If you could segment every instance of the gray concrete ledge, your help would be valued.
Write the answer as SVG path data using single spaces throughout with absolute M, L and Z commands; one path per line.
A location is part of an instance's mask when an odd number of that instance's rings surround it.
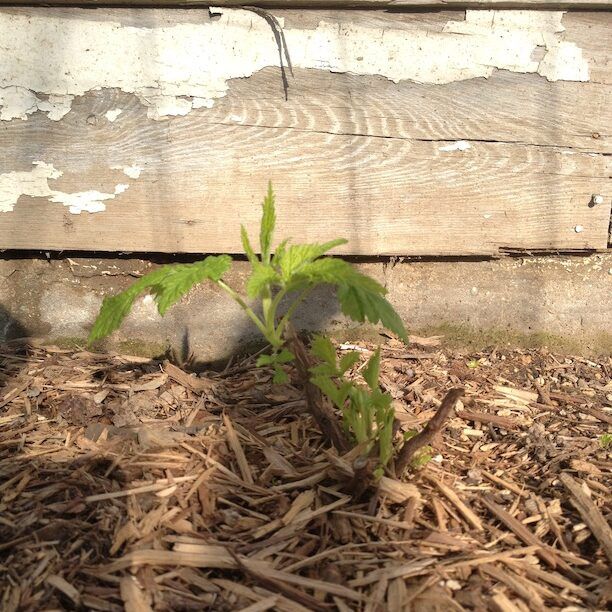
M 455 343 L 475 346 L 493 343 L 545 344 L 552 348 L 584 353 L 612 354 L 612 253 L 587 256 L 544 256 L 482 261 L 412 261 L 356 264 L 388 287 L 390 300 L 404 319 L 410 331 L 416 333 L 442 333 Z M 77 341 L 86 337 L 103 297 L 126 288 L 135 277 L 152 269 L 154 264 L 138 259 L 65 258 L 59 259 L 0 259 L 0 341 L 23 336 L 40 338 L 53 342 Z M 225 358 L 244 344 L 257 339 L 257 332 L 235 304 L 214 286 L 204 285 L 194 290 L 163 318 L 159 316 L 150 297 L 141 298 L 122 329 L 113 336 L 106 346 L 133 352 L 157 352 L 169 346 L 180 347 L 186 341 L 199 359 L 207 361 Z M 336 330 L 341 336 L 350 325 L 339 312 L 331 290 L 322 290 L 315 294 L 298 314 L 298 323 L 302 328 Z M 249 270 L 244 262 L 237 262 L 228 282 L 239 289 L 243 285 Z

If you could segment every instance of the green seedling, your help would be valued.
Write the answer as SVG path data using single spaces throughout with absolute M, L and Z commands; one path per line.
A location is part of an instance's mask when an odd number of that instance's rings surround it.
M 602 434 L 599 439 L 600 446 L 605 450 L 609 450 L 612 449 L 612 434 L 608 433 L 604 434 Z
M 338 360 L 333 344 L 327 337 L 316 336 L 313 341 L 311 350 L 320 363 L 311 369 L 312 380 L 342 413 L 345 429 L 353 438 L 355 443 L 363 448 L 368 455 L 377 449 L 378 465 L 374 475 L 381 476 L 385 467 L 394 454 L 393 437 L 393 425 L 395 413 L 393 408 L 391 395 L 381 392 L 378 384 L 380 365 L 380 349 L 376 350 L 361 372 L 365 385 L 360 385 L 346 377 L 348 370 L 360 360 L 359 354 L 354 351 L 346 353 Z
M 273 367 L 274 382 L 281 383 L 288 379 L 284 366 L 294 360 L 294 355 L 285 347 L 285 334 L 289 323 L 296 310 L 314 288 L 323 285 L 334 285 L 342 312 L 356 322 L 380 323 L 407 342 L 407 335 L 402 321 L 385 297 L 386 289 L 373 279 L 361 273 L 343 260 L 326 256 L 330 250 L 347 242 L 342 238 L 319 244 L 291 244 L 289 240 L 282 240 L 273 250 L 273 236 L 276 223 L 275 199 L 271 184 L 263 202 L 258 251 L 253 247 L 245 227 L 241 227 L 241 242 L 251 268 L 244 296 L 223 279 L 233 264 L 229 255 L 212 255 L 197 263 L 166 265 L 144 276 L 121 294 L 105 298 L 89 337 L 90 343 L 100 340 L 118 329 L 140 294 L 148 292 L 152 295 L 161 316 L 196 285 L 205 281 L 214 283 L 236 301 L 272 347 L 271 354 L 260 356 L 256 365 Z M 378 444 L 380 464 L 385 466 L 393 454 L 392 437 L 393 414 L 390 397 L 378 390 L 379 351 L 373 355 L 362 373 L 368 387 L 357 386 L 344 378 L 344 374 L 357 360 L 354 354 L 345 355 L 337 364 L 334 349 L 329 340 L 317 338 L 312 351 L 321 361 L 320 367 L 312 372 L 313 380 L 342 412 L 346 429 L 351 432 L 358 444 L 363 443 L 371 449 Z
M 328 251 L 348 241 L 339 238 L 322 244 L 290 244 L 290 240 L 283 240 L 272 253 L 273 234 L 276 222 L 275 197 L 270 183 L 262 205 L 263 211 L 259 239 L 259 253 L 255 252 L 245 228 L 241 227 L 242 244 L 251 267 L 251 273 L 246 286 L 246 295 L 241 295 L 224 281 L 223 276 L 231 269 L 232 259 L 228 255 L 210 256 L 196 263 L 166 265 L 142 277 L 125 291 L 113 297 L 106 297 L 89 336 L 90 343 L 100 340 L 119 328 L 139 295 L 147 291 L 152 294 L 161 315 L 196 285 L 204 281 L 213 282 L 237 302 L 272 347 L 272 355 L 260 357 L 259 365 L 271 365 L 275 368 L 278 383 L 284 378 L 281 366 L 294 358 L 284 346 L 284 332 L 297 308 L 315 287 L 326 284 L 335 286 L 342 312 L 357 322 L 380 323 L 403 339 L 407 340 L 405 328 L 400 318 L 385 298 L 386 289 L 373 279 L 359 272 L 344 260 L 324 256 Z M 281 305 L 285 308 L 282 316 L 278 314 Z

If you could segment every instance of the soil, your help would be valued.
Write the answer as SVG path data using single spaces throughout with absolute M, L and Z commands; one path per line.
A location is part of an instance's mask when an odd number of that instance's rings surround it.
M 0 609 L 7 612 L 40 610 L 175 611 L 189 610 L 248 611 L 360 610 L 368 612 L 458 610 L 607 610 L 612 602 L 612 543 L 610 486 L 612 470 L 612 360 L 553 354 L 545 349 L 495 348 L 470 353 L 440 346 L 438 338 L 415 338 L 408 348 L 390 339 L 383 348 L 382 387 L 393 395 L 400 431 L 422 430 L 449 389 L 460 386 L 466 391 L 443 431 L 398 480 L 392 469 L 357 501 L 347 491 L 359 452 L 339 456 L 322 438 L 307 411 L 301 390 L 296 385 L 272 385 L 270 371 L 255 367 L 254 355 L 228 364 L 223 371 L 188 372 L 189 367 L 144 358 L 38 346 L 8 345 L 0 348 Z M 373 345 L 338 345 L 338 351 L 359 350 L 365 364 Z

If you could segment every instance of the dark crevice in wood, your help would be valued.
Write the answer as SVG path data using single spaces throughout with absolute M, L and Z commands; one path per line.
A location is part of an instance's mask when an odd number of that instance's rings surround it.
M 255 124 L 242 122 L 238 124 L 234 122 L 210 121 L 209 125 L 220 125 L 235 128 L 239 127 L 288 130 L 307 133 L 337 136 L 360 137 L 376 139 L 431 143 L 453 143 L 459 141 L 464 141 L 468 143 L 473 143 L 507 145 L 514 145 L 525 147 L 543 148 L 564 151 L 571 151 L 575 153 L 593 156 L 609 156 L 609 153 L 580 148 L 575 146 L 559 144 L 549 144 L 523 141 L 519 140 L 483 139 L 458 136 L 454 138 L 424 138 L 405 136 L 376 134 L 360 132 L 348 132 L 302 128 L 289 125 L 266 125 L 261 123 Z M 608 178 L 607 176 L 595 177 L 591 175 L 584 175 L 584 178 Z M 576 174 L 572 176 L 583 176 Z
M 289 69 L 291 76 L 294 77 L 293 69 L 289 52 L 283 29 L 280 23 L 276 17 L 263 9 L 256 6 L 244 6 L 243 9 L 253 12 L 265 20 L 271 28 L 277 45 L 279 56 L 279 62 L 284 93 L 285 101 L 288 101 L 288 94 L 289 84 L 286 72 L 284 60 L 285 60 Z

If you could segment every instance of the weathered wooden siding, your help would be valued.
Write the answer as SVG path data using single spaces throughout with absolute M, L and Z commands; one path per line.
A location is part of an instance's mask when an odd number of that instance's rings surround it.
M 246 5 L 267 8 L 368 9 L 385 9 L 444 8 L 531 8 L 556 9 L 560 8 L 581 9 L 599 9 L 606 10 L 612 6 L 612 0 L 257 0 L 253 2 L 245 2 L 245 0 L 219 0 L 215 2 L 208 0 L 46 0 L 42 3 L 35 0 L 0 0 L 0 5 L 17 5 L 72 6 L 76 5 L 98 7 L 115 6 L 166 7 L 192 7 L 207 6 L 240 8 Z
M 112 251 L 239 252 L 238 220 L 254 228 L 259 214 L 258 203 L 269 178 L 278 190 L 280 231 L 297 239 L 322 240 L 343 235 L 350 240 L 346 254 L 444 255 L 493 254 L 505 249 L 606 249 L 610 218 L 611 46 L 612 13 L 565 13 L 558 11 L 459 11 L 405 14 L 351 11 L 272 11 L 282 24 L 293 66 L 285 101 L 276 40 L 268 21 L 250 11 L 225 9 L 210 17 L 208 11 L 93 9 L 0 9 L 0 39 L 10 41 L 0 51 L 0 248 L 88 249 Z

